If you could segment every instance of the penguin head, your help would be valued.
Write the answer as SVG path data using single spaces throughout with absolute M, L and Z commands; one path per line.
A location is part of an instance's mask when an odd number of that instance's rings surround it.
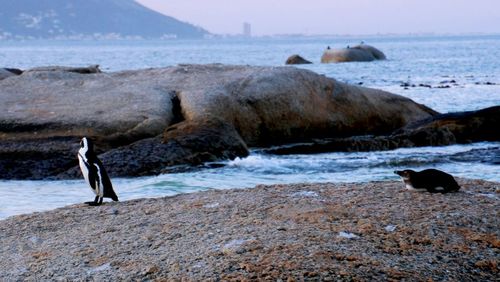
M 394 173 L 399 175 L 402 179 L 407 180 L 408 180 L 412 177 L 411 176 L 416 172 L 412 170 L 403 170 L 401 171 L 394 171 Z
M 83 137 L 80 143 L 80 150 L 82 150 L 86 152 L 93 152 L 93 143 L 89 138 L 85 137 Z

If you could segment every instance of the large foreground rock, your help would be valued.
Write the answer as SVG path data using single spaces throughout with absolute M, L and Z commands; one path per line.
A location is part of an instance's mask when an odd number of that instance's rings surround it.
M 406 191 L 401 181 L 346 184 L 331 183 L 260 186 L 253 189 L 211 191 L 160 198 L 107 203 L 97 208 L 79 204 L 47 212 L 15 216 L 0 221 L 0 281 L 279 281 L 498 281 L 498 251 L 500 247 L 499 183 L 474 180 L 458 179 L 461 191 L 444 195 Z
M 90 71 L 72 68 L 45 68 L 25 71 L 21 75 L 0 80 L 0 178 L 37 178 L 56 175 L 76 165 L 76 153 L 79 140 L 83 135 L 93 138 L 100 153 L 106 152 L 106 158 L 116 160 L 108 169 L 111 175 L 130 176 L 158 173 L 168 164 L 194 164 L 209 160 L 247 155 L 247 146 L 262 146 L 287 143 L 314 138 L 375 134 L 387 134 L 409 123 L 434 116 L 436 112 L 407 98 L 378 90 L 348 85 L 312 72 L 291 67 L 259 67 L 212 65 L 181 65 L 176 67 L 105 73 L 100 73 L 97 68 L 89 67 Z M 132 164 L 119 156 L 125 156 L 138 166 L 144 165 L 144 169 L 128 169 Z M 21 176 L 13 172 L 28 165 L 30 171 Z M 199 142 L 201 135 L 209 135 L 206 142 Z M 76 176 L 71 172 L 60 177 Z
M 325 50 L 321 58 L 321 63 L 327 63 L 350 62 L 358 62 L 380 60 L 385 60 L 386 58 L 385 54 L 381 51 L 374 47 L 366 44 L 361 44 L 356 46 L 339 49 L 329 49 Z

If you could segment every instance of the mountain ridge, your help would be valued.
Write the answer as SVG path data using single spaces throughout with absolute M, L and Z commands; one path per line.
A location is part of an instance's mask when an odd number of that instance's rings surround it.
M 202 38 L 210 33 L 204 29 L 152 10 L 132 0 L 2 0 L 2 8 L 0 12 L 0 39 L 42 39 L 65 38 L 81 39 L 86 38 L 128 38 L 141 39 L 164 38 Z

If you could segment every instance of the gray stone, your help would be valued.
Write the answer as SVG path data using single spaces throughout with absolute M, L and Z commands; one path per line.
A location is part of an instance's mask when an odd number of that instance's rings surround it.
M 305 59 L 299 55 L 296 54 L 291 56 L 286 60 L 286 64 L 288 65 L 293 64 L 311 64 L 313 63 Z
M 83 74 L 100 73 L 101 73 L 101 70 L 99 69 L 99 65 L 91 65 L 87 67 L 75 67 L 55 66 L 49 66 L 33 68 L 26 71 L 28 72 L 51 71 L 56 71 L 71 72 Z
M 6 78 L 18 75 L 21 73 L 22 73 L 22 71 L 17 69 L 4 68 L 0 68 L 0 80 L 2 80 Z

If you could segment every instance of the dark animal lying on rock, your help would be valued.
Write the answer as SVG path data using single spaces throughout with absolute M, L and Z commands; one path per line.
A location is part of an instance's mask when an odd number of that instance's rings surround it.
M 434 193 L 444 193 L 458 191 L 460 187 L 455 180 L 452 175 L 442 171 L 434 169 L 428 169 L 418 172 L 411 170 L 393 171 L 398 174 L 402 179 L 405 184 L 407 189 L 425 189 L 429 192 Z

